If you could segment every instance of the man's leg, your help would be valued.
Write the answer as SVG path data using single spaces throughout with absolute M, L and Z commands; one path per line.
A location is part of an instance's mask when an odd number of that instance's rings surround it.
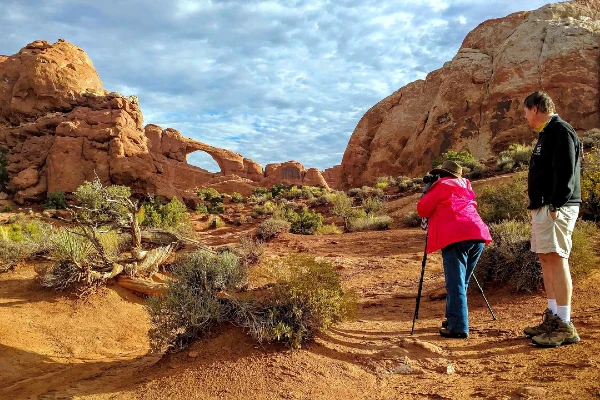
M 544 283 L 548 297 L 556 299 L 557 306 L 560 313 L 559 317 L 566 322 L 570 321 L 570 311 L 572 292 L 572 283 L 568 260 L 553 252 L 554 253 L 539 254 L 540 261 L 542 265 L 542 269 L 544 278 Z
M 539 258 L 542 269 L 543 280 L 548 304 L 548 309 L 550 309 L 555 316 L 557 313 L 557 302 L 553 284 L 554 278 L 554 269 L 552 263 L 551 257 L 546 257 L 551 253 L 538 253 L 538 258 Z

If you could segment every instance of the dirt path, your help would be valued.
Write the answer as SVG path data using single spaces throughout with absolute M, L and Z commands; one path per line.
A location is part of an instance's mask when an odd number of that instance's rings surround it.
M 149 321 L 140 299 L 119 288 L 109 287 L 85 304 L 38 289 L 32 266 L 22 266 L 0 277 L 0 399 L 65 399 L 80 398 L 103 399 L 315 399 L 427 399 L 600 398 L 600 304 L 600 271 L 575 284 L 573 318 L 583 341 L 579 344 L 552 349 L 536 349 L 521 333 L 523 326 L 538 321 L 540 313 L 546 306 L 542 295 L 515 295 L 503 290 L 486 289 L 486 295 L 499 320 L 493 322 L 480 294 L 476 292 L 469 294 L 471 337 L 467 340 L 442 339 L 437 332 L 443 313 L 444 301 L 423 299 L 414 337 L 410 335 L 423 248 L 424 233 L 420 229 L 396 230 L 311 237 L 286 234 L 269 244 L 268 255 L 299 252 L 327 258 L 333 262 L 346 285 L 358 292 L 359 308 L 356 320 L 339 325 L 305 349 L 291 353 L 276 345 L 258 346 L 242 331 L 227 324 L 192 345 L 188 351 L 159 359 L 147 354 Z M 444 286 L 440 254 L 433 254 L 427 265 L 424 292 L 428 293 Z

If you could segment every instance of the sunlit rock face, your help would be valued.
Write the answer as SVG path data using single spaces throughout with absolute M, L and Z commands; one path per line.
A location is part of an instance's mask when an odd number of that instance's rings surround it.
M 360 120 L 350 139 L 342 160 L 340 178 L 342 188 L 359 187 L 366 184 L 373 184 L 378 176 L 419 175 L 429 170 L 433 160 L 447 150 L 468 150 L 477 158 L 487 158 L 496 154 L 515 142 L 529 143 L 536 137 L 525 121 L 522 106 L 524 98 L 534 90 L 543 90 L 549 93 L 555 102 L 558 113 L 580 133 L 592 128 L 600 127 L 599 95 L 600 25 L 600 0 L 578 0 L 570 2 L 551 4 L 534 11 L 514 13 L 504 18 L 485 21 L 467 35 L 455 57 L 441 68 L 428 74 L 425 80 L 419 80 L 406 85 L 372 107 Z
M 84 182 L 98 177 L 104 184 L 118 184 L 130 186 L 135 193 L 160 195 L 170 198 L 191 196 L 194 188 L 213 184 L 222 189 L 250 193 L 252 188 L 264 179 L 262 167 L 257 163 L 234 152 L 214 147 L 182 136 L 177 130 L 151 125 L 143 126 L 143 116 L 135 96 L 126 96 L 104 90 L 100 79 L 90 59 L 82 49 L 62 39 L 53 44 L 43 41 L 34 41 L 12 56 L 0 56 L 0 144 L 8 150 L 9 189 L 14 192 L 16 201 L 20 203 L 43 200 L 48 192 L 56 191 L 71 192 Z M 204 151 L 211 155 L 221 169 L 218 174 L 187 164 L 187 155 L 195 151 Z

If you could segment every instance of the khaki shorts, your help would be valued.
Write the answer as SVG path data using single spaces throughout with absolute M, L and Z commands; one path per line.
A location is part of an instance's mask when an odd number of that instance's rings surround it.
M 559 207 L 555 221 L 551 217 L 548 204 L 538 209 L 531 210 L 532 221 L 531 242 L 531 251 L 537 253 L 548 253 L 555 252 L 560 256 L 564 258 L 568 258 L 572 247 L 572 241 L 571 237 L 579 211 L 579 206 L 567 206 Z

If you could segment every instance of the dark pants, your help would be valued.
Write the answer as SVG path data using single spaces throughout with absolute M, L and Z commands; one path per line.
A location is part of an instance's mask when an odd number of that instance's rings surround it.
M 479 240 L 470 240 L 451 244 L 442 249 L 442 254 L 446 287 L 447 294 L 446 299 L 446 317 L 448 320 L 448 329 L 461 333 L 468 333 L 468 318 L 467 291 L 468 285 L 474 269 L 484 248 L 484 243 Z

